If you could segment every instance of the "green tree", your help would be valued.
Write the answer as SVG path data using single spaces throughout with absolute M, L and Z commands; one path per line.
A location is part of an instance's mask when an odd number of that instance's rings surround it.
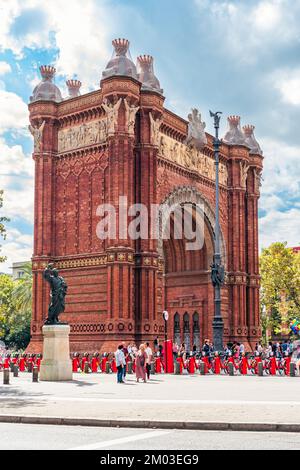
M 6 217 L 2 216 L 0 218 L 0 238 L 1 236 L 4 240 L 6 237 L 6 233 L 5 222 L 7 222 L 10 220 Z M 3 206 L 3 190 L 0 190 L 0 210 Z M 0 262 L 2 262 L 6 260 L 6 257 L 4 256 L 0 256 Z M 0 246 L 0 253 L 1 251 L 1 244 Z
M 31 316 L 32 294 L 32 275 L 31 264 L 27 263 L 24 267 L 24 278 L 14 282 L 11 277 L 7 275 L 0 275 L 0 339 L 4 341 L 8 347 L 18 349 L 25 349 L 29 343 L 30 337 L 30 324 Z
M 284 327 L 287 327 L 290 321 L 295 318 L 300 318 L 300 267 L 299 256 L 293 252 L 291 248 L 287 248 L 287 243 L 275 242 L 267 248 L 262 250 L 260 258 L 261 291 L 262 324 L 265 336 L 268 330 L 276 334 L 284 333 Z
M 12 316 L 14 311 L 13 295 L 12 295 L 14 287 L 14 283 L 12 279 L 9 275 L 4 274 L 0 276 L 0 339 L 6 342 L 8 336 L 10 331 L 9 320 Z
M 32 304 L 32 285 L 33 281 L 32 274 L 32 266 L 31 262 L 26 262 L 22 267 L 24 274 L 22 278 L 17 281 L 14 288 L 13 293 L 15 299 L 16 305 L 18 311 L 23 314 L 29 311 L 31 312 Z

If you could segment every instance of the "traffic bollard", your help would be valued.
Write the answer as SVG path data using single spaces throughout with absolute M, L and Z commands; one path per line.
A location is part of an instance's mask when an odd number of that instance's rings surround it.
M 200 363 L 200 375 L 205 375 L 206 364 L 202 361 Z
M 5 385 L 9 385 L 10 381 L 10 370 L 8 369 L 4 369 L 3 372 L 3 384 Z
M 14 366 L 13 375 L 14 377 L 18 377 L 19 369 L 17 365 Z
M 258 374 L 258 376 L 263 376 L 263 363 L 261 362 L 259 362 L 257 366 Z
M 291 377 L 295 377 L 295 373 L 296 367 L 295 363 L 291 362 L 290 365 L 290 375 Z
M 33 366 L 32 363 L 29 363 L 27 367 L 28 372 L 31 373 L 32 373 Z
M 229 363 L 228 366 L 228 375 L 230 376 L 234 376 L 234 367 L 233 363 Z
M 108 361 L 106 364 L 105 371 L 108 375 L 109 374 L 111 369 L 110 363 Z
M 32 382 L 37 383 L 38 381 L 38 377 L 39 371 L 37 366 L 34 366 L 32 369 Z
M 84 373 L 87 374 L 89 373 L 89 364 L 86 362 L 85 361 L 84 368 Z
M 177 361 L 175 361 L 174 364 L 174 374 L 176 375 L 180 375 L 180 363 Z

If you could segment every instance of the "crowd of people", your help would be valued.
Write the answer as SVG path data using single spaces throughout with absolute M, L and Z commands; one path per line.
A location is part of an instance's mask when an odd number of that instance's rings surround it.
M 246 352 L 243 344 L 238 342 L 227 343 L 222 352 L 216 351 L 212 342 L 207 338 L 201 347 L 194 345 L 190 351 L 185 344 L 173 344 L 173 362 L 179 364 L 179 373 L 193 373 L 200 368 L 200 362 L 205 363 L 205 373 L 211 372 L 215 373 L 228 372 L 228 365 L 232 362 L 234 369 L 245 375 L 249 372 L 257 373 L 259 361 L 263 364 L 264 370 L 271 374 L 275 374 L 279 371 L 288 375 L 289 366 L 293 352 L 293 344 L 290 340 L 279 342 L 270 342 L 264 347 L 260 342 L 256 344 L 254 353 Z M 149 342 L 141 344 L 138 349 L 134 342 L 127 345 L 124 343 L 120 344 L 115 352 L 101 354 L 97 352 L 91 354 L 87 352 L 83 354 L 74 353 L 72 359 L 73 372 L 112 372 L 116 374 L 118 384 L 125 383 L 126 375 L 129 371 L 135 373 L 137 382 L 141 380 L 145 382 L 150 379 L 151 372 L 158 373 L 164 372 L 166 359 L 163 345 L 155 338 L 152 348 Z M 20 372 L 29 371 L 31 372 L 34 366 L 41 367 L 42 354 L 14 353 L 0 349 L 0 368 L 11 368 L 17 365 Z M 296 368 L 300 376 L 300 346 L 294 355 Z

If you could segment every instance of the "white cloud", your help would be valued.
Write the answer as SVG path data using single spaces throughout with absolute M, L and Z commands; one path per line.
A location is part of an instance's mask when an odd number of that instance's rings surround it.
M 57 63 L 58 72 L 65 74 L 71 77 L 76 73 L 82 81 L 84 86 L 91 85 L 99 86 L 99 82 L 101 77 L 101 66 L 103 62 L 106 62 L 111 54 L 111 47 L 107 48 L 107 41 L 109 17 L 104 7 L 92 0 L 72 2 L 72 15 L 69 16 L 69 6 L 68 2 L 56 0 L 48 3 L 46 8 L 55 29 L 56 44 L 60 51 Z M 56 15 L 58 7 L 61 15 Z
M 24 47 L 35 48 L 39 47 L 46 48 L 50 46 L 49 31 L 47 27 L 47 18 L 39 0 L 0 0 L 0 50 L 8 49 L 13 51 L 15 55 L 21 58 L 23 54 Z
M 13 129 L 17 130 L 24 129 L 28 124 L 28 111 L 27 106 L 23 100 L 16 94 L 12 92 L 9 92 L 3 89 L 0 89 L 0 104 L 1 102 L 0 111 L 0 134 L 8 130 Z
M 11 68 L 9 64 L 7 62 L 1 61 L 0 62 L 0 76 L 2 76 L 6 74 L 11 72 Z
M 215 32 L 219 35 L 220 41 L 218 41 L 219 48 L 225 48 L 227 56 L 232 56 L 239 59 L 240 62 L 249 63 L 255 63 L 259 61 L 261 54 L 265 54 L 269 49 L 292 40 L 299 41 L 298 16 L 296 13 L 299 9 L 299 2 L 291 2 L 288 0 L 262 0 L 258 2 L 241 2 L 237 3 L 229 0 L 219 1 L 215 1 L 193 0 L 199 10 L 201 15 L 205 12 L 211 14 L 208 18 Z
M 296 208 L 293 208 L 285 212 L 282 212 L 274 210 L 270 210 L 265 217 L 260 218 L 259 224 L 260 230 L 260 247 L 263 248 L 268 246 L 272 243 L 276 241 L 282 242 L 287 241 L 289 246 L 299 246 L 300 242 L 300 236 L 299 232 L 300 222 L 300 210 Z
M 279 140 L 267 138 L 260 139 L 260 143 L 264 151 L 265 158 L 264 159 L 263 183 L 262 192 L 264 194 L 272 195 L 276 193 L 285 192 L 285 196 L 289 196 L 290 198 L 299 196 L 300 174 L 299 155 L 300 157 L 300 147 L 288 145 Z
M 274 74 L 271 80 L 274 84 L 274 87 L 280 91 L 281 95 L 282 101 L 288 104 L 295 105 L 300 105 L 300 69 L 298 68 L 293 70 L 281 70 Z
M 34 163 L 32 159 L 29 155 L 25 155 L 20 145 L 8 146 L 3 139 L 0 139 L 0 157 L 1 163 L 0 188 L 4 190 L 4 200 L 3 213 L 11 219 L 12 223 L 17 219 L 22 219 L 29 223 L 33 223 L 33 205 L 34 183 L 33 179 L 34 169 Z
M 0 264 L 0 271 L 3 272 L 12 273 L 11 268 L 13 262 L 17 262 L 26 261 L 30 260 L 32 256 L 33 237 L 30 235 L 24 235 L 14 228 L 10 229 L 8 227 L 7 233 L 7 237 L 4 242 L 0 241 L 0 243 L 2 246 L 1 250 L 1 254 L 7 256 L 7 260 L 3 263 Z
M 26 177 L 33 177 L 33 173 L 34 163 L 31 157 L 25 155 L 21 146 L 20 145 L 8 146 L 4 140 L 0 138 L 0 148 L 1 170 L 1 177 L 8 176 L 16 176 L 20 175 Z
M 265 247 L 276 241 L 287 241 L 290 246 L 298 246 L 300 242 L 299 228 L 300 226 L 300 209 L 294 201 L 299 197 L 300 191 L 300 167 L 299 162 L 300 148 L 295 146 L 289 146 L 278 140 L 272 140 L 264 137 L 260 142 L 264 150 L 265 159 L 264 164 L 263 179 L 259 204 L 260 208 L 267 213 L 259 219 L 260 239 L 260 246 Z
M 98 2 L 94 0 L 73 0 L 72 3 L 64 0 L 53 0 L 43 3 L 38 0 L 14 0 L 9 8 L 4 7 L 5 14 L 0 23 L 0 43 L 3 49 L 7 48 L 12 50 L 16 55 L 21 56 L 25 47 L 30 48 L 49 48 L 55 46 L 59 51 L 56 66 L 58 72 L 72 78 L 75 73 L 83 83 L 83 91 L 88 91 L 91 86 L 98 86 L 101 76 L 101 67 L 110 58 L 111 50 L 108 40 L 114 28 L 112 24 L 114 20 L 105 2 Z M 6 0 L 0 0 L 0 9 L 2 4 L 6 4 Z
M 30 224 L 33 224 L 33 211 L 34 189 L 33 179 L 20 177 L 0 178 L 0 183 L 1 189 L 4 189 L 4 202 L 2 211 L 5 216 L 9 217 L 14 225 L 19 220 L 23 220 Z
M 253 23 L 258 31 L 265 32 L 273 30 L 280 25 L 282 10 L 281 12 L 281 6 L 279 2 L 262 1 L 254 10 L 253 13 Z

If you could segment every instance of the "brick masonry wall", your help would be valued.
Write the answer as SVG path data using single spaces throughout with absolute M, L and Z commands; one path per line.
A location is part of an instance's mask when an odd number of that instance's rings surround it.
M 214 182 L 203 176 L 198 176 L 175 164 L 168 164 L 159 159 L 158 149 L 151 139 L 149 112 L 164 119 L 163 130 L 182 142 L 187 133 L 187 123 L 163 108 L 163 98 L 155 93 L 141 91 L 139 83 L 129 78 L 120 77 L 103 80 L 100 90 L 59 104 L 40 102 L 29 105 L 30 120 L 33 125 L 46 121 L 41 152 L 33 155 L 35 162 L 35 218 L 33 267 L 34 277 L 33 310 L 31 330 L 32 338 L 27 351 L 41 352 L 42 346 L 41 328 L 47 315 L 49 290 L 42 277 L 43 270 L 49 261 L 56 263 L 69 286 L 65 314 L 60 317 L 71 324 L 71 351 L 107 351 L 116 348 L 120 341 L 152 341 L 157 336 L 164 338 L 163 309 L 169 310 L 168 336 L 174 337 L 174 314 L 180 314 L 182 338 L 184 329 L 183 318 L 185 313 L 189 313 L 192 339 L 192 320 L 194 312 L 199 314 L 200 342 L 207 337 L 212 338 L 213 296 L 209 270 L 213 252 L 213 228 L 207 223 L 205 230 L 205 245 L 202 252 L 193 256 L 185 254 L 179 244 L 165 245 L 164 253 L 166 264 L 171 265 L 171 256 L 185 261 L 176 265 L 184 266 L 184 272 L 163 274 L 164 263 L 156 240 L 131 241 L 119 239 L 100 241 L 95 232 L 100 219 L 96 214 L 97 205 L 104 203 L 117 204 L 119 196 L 127 195 L 130 203 L 141 202 L 150 207 L 150 203 L 160 203 L 180 187 L 192 187 L 203 197 L 214 213 L 215 195 Z M 227 166 L 229 176 L 228 185 L 220 189 L 220 221 L 224 247 L 224 259 L 228 276 L 226 284 L 222 290 L 222 309 L 225 325 L 225 340 L 241 340 L 249 350 L 260 337 L 258 293 L 259 289 L 257 215 L 258 192 L 255 188 L 253 173 L 263 165 L 258 156 L 251 156 L 245 147 L 230 148 L 222 144 L 221 159 Z M 124 104 L 120 107 L 118 125 L 114 133 L 103 144 L 74 150 L 64 154 L 57 154 L 57 135 L 60 128 L 67 128 L 105 117 L 101 105 L 104 98 L 115 99 L 120 97 L 135 101 L 140 107 L 136 117 L 135 136 L 129 135 L 126 125 Z M 249 176 L 246 189 L 241 187 L 239 164 L 244 161 L 249 162 Z M 212 140 L 209 135 L 207 152 L 212 152 Z

